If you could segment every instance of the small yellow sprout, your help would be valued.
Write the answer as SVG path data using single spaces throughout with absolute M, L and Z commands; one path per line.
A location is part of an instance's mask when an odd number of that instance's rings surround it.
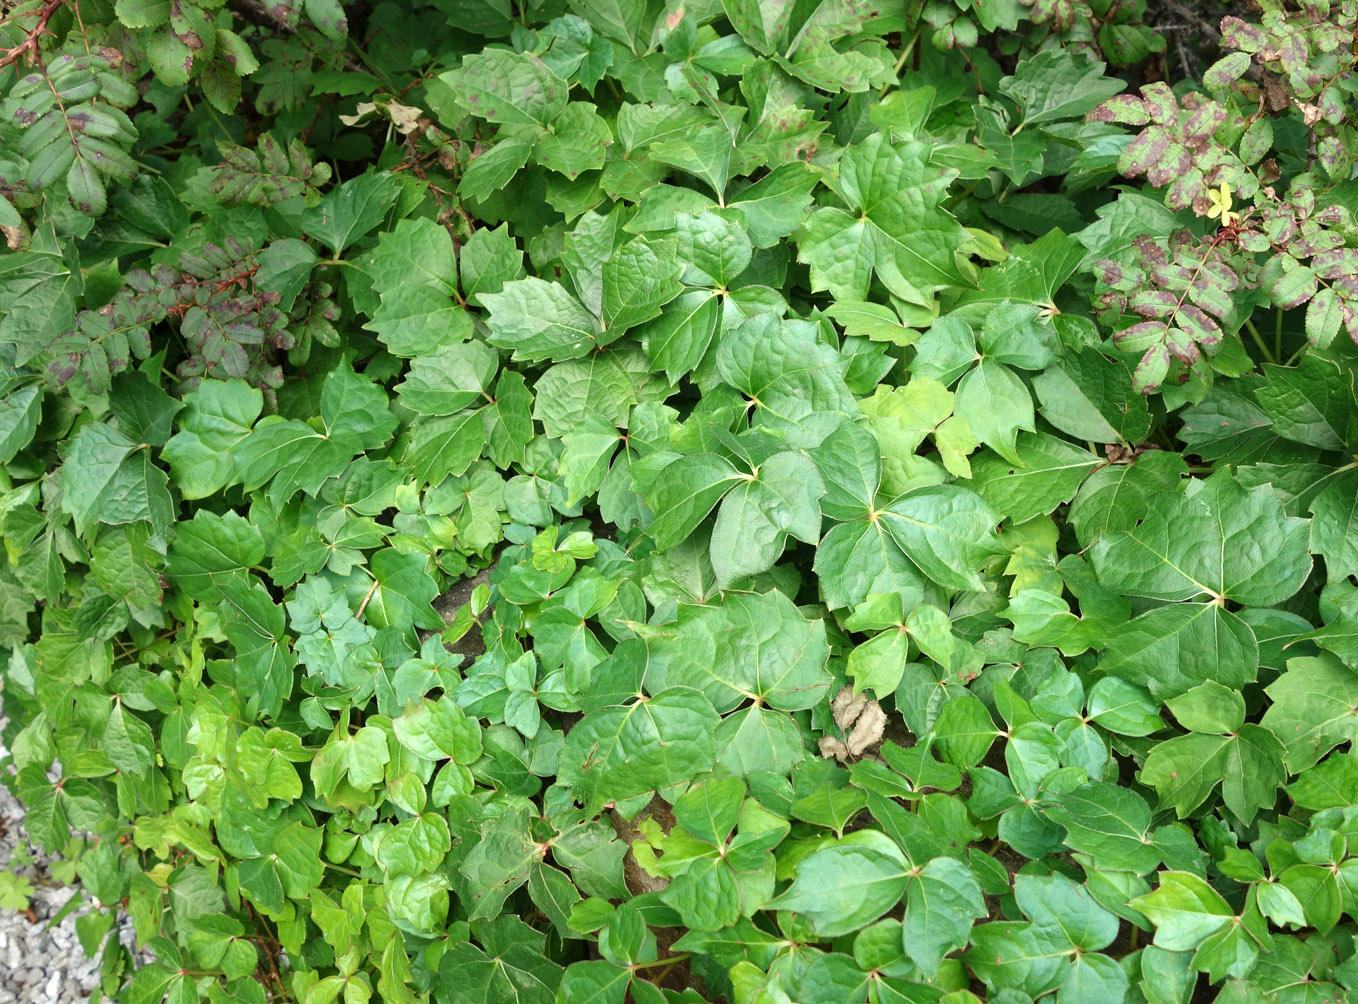
M 1218 190 L 1209 190 L 1208 194 L 1211 205 L 1207 213 L 1208 218 L 1215 218 L 1219 217 L 1223 226 L 1230 227 L 1239 219 L 1239 214 L 1232 212 L 1232 194 L 1230 185 L 1223 181 Z

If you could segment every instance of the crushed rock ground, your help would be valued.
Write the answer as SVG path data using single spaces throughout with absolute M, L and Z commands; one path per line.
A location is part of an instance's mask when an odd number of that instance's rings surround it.
M 76 918 L 90 907 L 82 905 L 49 929 L 47 923 L 61 911 L 76 891 L 53 882 L 48 867 L 49 859 L 39 851 L 32 855 L 32 863 L 23 863 L 26 855 L 20 854 L 18 864 L 10 865 L 17 849 L 28 844 L 23 829 L 24 809 L 9 790 L 0 784 L 0 871 L 12 871 L 34 885 L 30 913 L 0 908 L 0 1004 L 75 1004 L 86 1000 L 99 983 L 100 959 L 85 956 L 76 933 Z M 120 937 L 130 947 L 133 938 L 129 919 L 123 917 Z M 0 759 L 7 753 L 0 744 Z

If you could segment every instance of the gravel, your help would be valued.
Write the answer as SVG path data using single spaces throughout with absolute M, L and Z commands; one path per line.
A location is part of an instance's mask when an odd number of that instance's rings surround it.
M 19 846 L 26 843 L 23 827 L 23 808 L 8 789 L 0 785 L 0 871 L 12 871 L 34 884 L 30 914 L 0 908 L 0 1004 L 71 1004 L 86 1000 L 99 983 L 99 958 L 87 958 L 76 935 L 76 917 L 90 909 L 83 904 L 48 931 L 46 923 L 66 905 L 76 890 L 52 885 L 47 869 L 48 858 L 38 851 L 30 863 L 10 867 L 10 860 Z M 130 947 L 134 941 L 129 919 L 123 917 L 119 936 Z M 0 744 L 0 760 L 7 752 Z

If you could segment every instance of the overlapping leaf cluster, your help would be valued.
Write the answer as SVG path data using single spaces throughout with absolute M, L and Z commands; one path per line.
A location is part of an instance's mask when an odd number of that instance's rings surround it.
M 26 802 L 29 837 L 68 860 L 92 909 L 77 925 L 87 951 L 104 948 L 103 991 L 124 1003 L 699 1004 L 1311 1002 L 1358 991 L 1358 536 L 1358 355 L 1351 340 L 1355 202 L 1345 158 L 1352 58 L 1324 17 L 1355 27 L 1351 4 L 1228 20 L 1206 97 L 1131 73 L 1139 98 L 1091 50 L 1130 66 L 1148 55 L 1139 6 L 874 4 L 829 0 L 385 3 L 347 16 L 334 4 L 55 3 L 22 12 L 4 70 L 0 219 L 11 253 L 0 260 L 0 599 L 8 784 Z M 130 914 L 144 955 L 118 945 L 118 914 Z M 1043 28 L 966 45 L 1023 17 Z

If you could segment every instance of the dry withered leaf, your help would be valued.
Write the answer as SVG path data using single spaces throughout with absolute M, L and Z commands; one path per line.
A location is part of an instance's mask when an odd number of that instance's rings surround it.
M 819 742 L 820 754 L 825 758 L 834 758 L 842 762 L 847 759 L 860 757 L 871 747 L 882 740 L 887 717 L 877 701 L 869 699 L 863 694 L 854 695 L 852 687 L 846 686 L 839 691 L 831 702 L 832 715 L 837 726 L 848 734 L 843 740 L 830 736 L 822 737 Z

